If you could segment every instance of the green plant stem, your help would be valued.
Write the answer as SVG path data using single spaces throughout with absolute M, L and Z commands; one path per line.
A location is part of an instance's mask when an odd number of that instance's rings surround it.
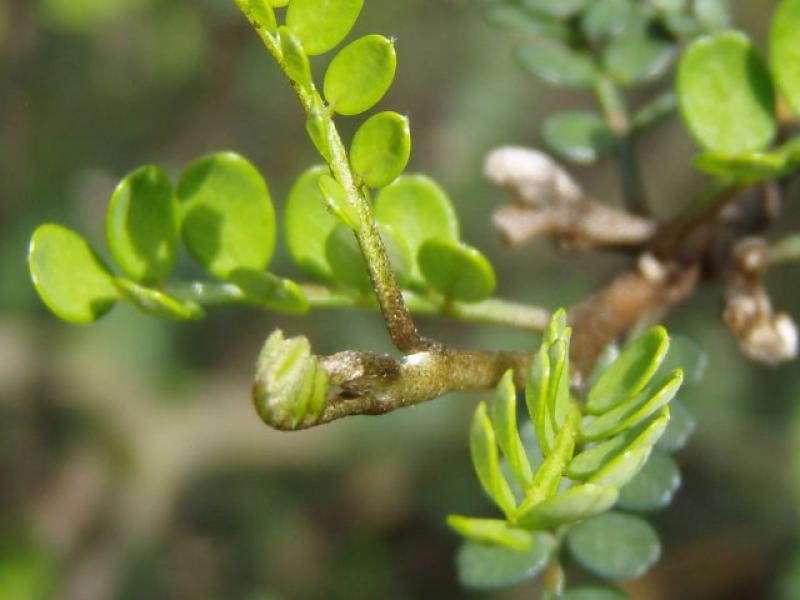
M 544 598 L 547 600 L 556 600 L 562 596 L 565 586 L 565 576 L 564 571 L 559 560 L 555 559 L 550 564 L 545 572 L 544 583 L 545 589 Z
M 632 124 L 625 101 L 620 90 L 607 75 L 601 75 L 596 79 L 594 88 L 595 96 L 610 129 L 617 137 L 617 153 L 622 182 L 624 200 L 626 208 L 632 212 L 644 215 L 649 214 L 639 165 L 634 146 Z
M 351 170 L 347 153 L 333 119 L 333 113 L 326 104 L 312 82 L 302 83 L 292 79 L 285 66 L 277 32 L 272 34 L 256 18 L 248 0 L 236 0 L 237 4 L 257 31 L 268 50 L 287 76 L 308 118 L 313 114 L 324 132 L 325 143 L 329 152 L 321 152 L 330 167 L 332 175 L 345 191 L 348 205 L 358 218 L 354 232 L 369 272 L 370 279 L 389 334 L 396 347 L 406 354 L 430 348 L 435 344 L 420 335 L 406 305 L 389 260 L 368 200 L 358 186 Z

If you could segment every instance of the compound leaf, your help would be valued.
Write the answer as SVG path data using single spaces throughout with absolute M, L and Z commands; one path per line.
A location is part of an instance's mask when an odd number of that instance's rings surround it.
M 800 115 L 800 0 L 784 0 L 779 6 L 774 14 L 770 37 L 771 61 L 777 84 L 796 114 Z
M 514 550 L 503 546 L 489 545 L 468 541 L 461 546 L 456 557 L 456 563 L 460 583 L 468 588 L 490 590 L 511 586 L 533 578 L 545 569 L 556 546 L 556 542 L 551 535 L 541 532 L 534 532 L 532 549 L 524 551 Z
M 689 129 L 699 143 L 707 149 L 735 155 L 761 150 L 771 142 L 776 133 L 777 125 L 774 109 L 774 95 L 771 77 L 753 44 L 740 32 L 726 31 L 696 39 L 683 55 L 678 72 L 677 86 L 682 114 Z
M 202 158 L 193 163 L 183 174 L 178 189 L 181 213 L 181 234 L 190 254 L 214 276 L 225 280 L 235 269 L 264 270 L 273 255 L 275 243 L 275 213 L 266 183 L 254 166 L 241 156 L 233 153 L 219 153 Z
M 411 148 L 411 138 L 408 118 L 393 112 L 382 112 L 371 117 L 360 126 L 355 135 L 351 146 L 350 159 L 354 170 L 369 187 L 382 188 L 389 184 L 403 172 L 409 160 Z
M 449 299 L 465 302 L 478 302 L 491 296 L 495 288 L 496 280 L 493 268 L 487 258 L 476 249 L 460 242 L 447 239 L 431 238 L 422 243 L 417 256 L 418 265 L 423 276 L 431 287 Z
M 522 67 L 543 80 L 559 85 L 580 89 L 590 89 L 597 74 L 597 70 L 591 57 L 585 53 L 555 41 L 535 41 L 527 44 L 517 50 L 516 56 Z
M 344 115 L 357 115 L 370 109 L 381 100 L 391 85 L 396 72 L 396 54 L 393 42 L 382 35 L 368 35 L 353 42 L 339 51 L 330 64 L 326 72 L 323 84 L 324 96 L 335 112 Z
M 45 224 L 37 228 L 31 239 L 28 255 L 28 263 L 33 283 L 39 295 L 50 310 L 63 320 L 80 324 L 93 322 L 109 311 L 120 297 L 108 268 L 79 234 L 67 228 L 53 224 Z
M 596 383 L 590 389 L 587 398 L 586 409 L 591 414 L 597 415 L 608 411 L 638 393 L 650 380 L 667 354 L 670 344 L 668 335 L 664 327 L 654 327 L 628 345 L 611 365 L 603 371 Z
M 294 262 L 309 274 L 325 281 L 331 280 L 333 276 L 326 255 L 326 241 L 339 222 L 328 209 L 318 182 L 321 175 L 330 173 L 328 168 L 320 165 L 312 167 L 302 173 L 292 187 L 284 209 L 284 231 L 288 250 Z
M 542 127 L 542 138 L 547 147 L 560 156 L 574 162 L 584 164 L 591 164 L 596 162 L 612 152 L 616 144 L 616 137 L 599 114 L 587 111 L 567 111 L 552 115 L 546 118 Z
M 122 180 L 111 197 L 106 218 L 106 234 L 110 250 L 116 262 L 126 274 L 140 283 L 149 284 L 159 283 L 169 276 L 176 262 L 178 242 L 177 203 L 170 179 L 157 167 L 148 165 L 132 173 Z
M 621 508 L 628 510 L 641 512 L 662 509 L 670 504 L 681 483 L 681 476 L 678 466 L 672 458 L 661 452 L 655 450 L 650 456 L 646 463 L 634 478 L 621 488 L 617 505 Z
M 329 0 L 291 0 L 286 16 L 286 24 L 297 36 L 306 52 L 310 55 L 317 55 L 325 53 L 339 44 L 348 34 L 357 20 L 362 9 L 364 0 L 337 0 L 333 2 Z
M 657 534 L 649 524 L 640 518 L 613 512 L 609 512 L 586 520 L 576 525 L 567 536 L 568 545 L 572 554 L 586 569 L 603 578 L 618 581 L 622 581 L 635 578 L 647 571 L 660 557 L 661 547 Z

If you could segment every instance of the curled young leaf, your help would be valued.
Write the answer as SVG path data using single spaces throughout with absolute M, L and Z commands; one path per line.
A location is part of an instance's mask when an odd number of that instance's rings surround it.
M 254 166 L 245 159 L 233 153 L 219 153 L 196 160 L 182 175 L 178 189 L 181 213 L 181 231 L 184 242 L 191 255 L 214 276 L 225 280 L 236 269 L 264 270 L 272 257 L 275 243 L 275 213 L 266 183 Z
M 334 111 L 342 115 L 357 115 L 370 109 L 382 99 L 393 82 L 396 69 L 396 54 L 393 42 L 381 35 L 368 35 L 353 42 L 338 52 L 328 67 L 323 82 L 324 96 Z
M 46 224 L 37 228 L 32 237 L 28 253 L 28 264 L 33 283 L 40 297 L 51 311 L 63 320 L 81 324 L 93 322 L 109 311 L 120 297 L 108 268 L 79 234 L 60 225 Z
M 433 238 L 424 242 L 419 249 L 417 260 L 421 273 L 429 285 L 448 299 L 464 302 L 478 302 L 491 296 L 495 288 L 496 280 L 493 268 L 487 258 L 477 250 L 465 244 L 446 239 Z
M 329 0 L 291 0 L 286 16 L 286 24 L 296 35 L 309 55 L 317 55 L 325 53 L 339 44 L 348 34 L 357 20 L 362 9 L 364 0 L 337 0 L 333 2 Z
M 319 177 L 324 174 L 329 174 L 329 168 L 321 165 L 308 168 L 294 183 L 284 208 L 284 230 L 287 247 L 294 262 L 309 274 L 325 281 L 330 281 L 333 275 L 326 256 L 326 241 L 339 222 L 328 208 L 323 194 L 318 183 Z
M 106 219 L 106 234 L 110 250 L 116 262 L 126 274 L 140 283 L 149 284 L 159 283 L 169 276 L 176 262 L 178 241 L 177 204 L 172 185 L 167 176 L 158 167 L 148 166 L 137 170 L 123 179 L 114 191 L 109 204 Z
M 372 116 L 360 126 L 355 135 L 351 147 L 350 158 L 353 169 L 368 186 L 375 188 L 385 187 L 397 178 L 404 170 L 409 160 L 411 148 L 411 139 L 408 118 L 393 112 L 383 112 Z
M 291 430 L 311 426 L 318 423 L 326 404 L 329 381 L 327 374 L 320 366 L 316 357 L 311 354 L 310 345 L 307 339 L 303 337 L 285 339 L 281 330 L 276 330 L 267 340 L 258 359 L 256 377 L 253 390 L 253 398 L 256 409 L 262 420 L 268 425 L 276 429 Z

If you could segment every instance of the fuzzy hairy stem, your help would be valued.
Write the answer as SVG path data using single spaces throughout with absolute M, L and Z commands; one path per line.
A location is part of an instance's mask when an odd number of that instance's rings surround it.
M 325 409 L 318 420 L 309 426 L 314 426 L 352 415 L 380 415 L 394 410 L 428 401 L 454 391 L 476 390 L 494 387 L 508 369 L 514 369 L 516 386 L 522 387 L 531 355 L 517 352 L 487 352 L 449 349 L 436 345 L 430 349 L 395 359 L 389 356 L 365 352 L 347 351 L 320 358 L 318 363 L 325 370 L 336 393 L 328 399 Z

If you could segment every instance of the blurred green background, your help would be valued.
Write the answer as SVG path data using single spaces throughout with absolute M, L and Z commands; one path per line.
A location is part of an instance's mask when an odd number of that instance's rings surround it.
M 467 428 L 478 394 L 455 396 L 379 418 L 355 418 L 303 433 L 283 434 L 262 427 L 248 401 L 254 359 L 272 328 L 309 336 L 319 354 L 350 348 L 392 351 L 378 315 L 321 311 L 306 318 L 285 318 L 243 309 L 215 311 L 204 323 L 172 324 L 148 319 L 123 306 L 90 328 L 63 324 L 44 310 L 27 278 L 26 243 L 36 224 L 54 220 L 79 230 L 102 249 L 104 209 L 117 179 L 142 164 L 156 163 L 174 176 L 197 155 L 230 148 L 247 156 L 265 173 L 279 208 L 294 178 L 315 159 L 296 100 L 278 71 L 230 0 L 0 0 L 0 599 L 42 598 L 99 599 L 397 599 L 478 597 L 459 588 L 452 561 L 459 540 L 443 526 L 446 513 L 491 514 L 468 463 Z M 800 364 L 769 370 L 747 363 L 719 319 L 720 289 L 708 286 L 666 321 L 670 329 L 697 339 L 711 356 L 705 382 L 684 399 L 699 420 L 694 439 L 680 455 L 685 485 L 670 509 L 653 517 L 664 539 L 664 559 L 644 578 L 625 587 L 640 599 L 800 598 L 797 509 L 800 486 Z M 368 0 L 356 31 L 396 35 L 400 61 L 396 84 L 382 105 L 410 115 L 415 145 L 410 169 L 432 174 L 451 194 L 464 222 L 464 238 L 488 253 L 495 263 L 502 296 L 553 308 L 578 301 L 627 263 L 612 255 L 573 257 L 558 254 L 544 241 L 516 252 L 505 248 L 488 224 L 492 210 L 507 199 L 481 177 L 484 153 L 501 144 L 537 145 L 539 120 L 554 107 L 587 105 L 586 99 L 547 89 L 519 70 L 510 57 L 511 39 L 485 25 L 474 3 L 467 0 Z M 676 118 L 638 141 L 648 190 L 662 216 L 679 210 L 700 181 L 689 166 L 694 147 Z M 532 348 L 538 341 L 516 332 L 423 318 L 424 333 L 467 347 Z M 762 44 L 775 0 L 736 0 L 736 23 Z M 571 169 L 593 195 L 616 204 L 621 196 L 614 167 Z M 772 273 L 768 281 L 776 305 L 800 317 L 797 269 Z M 798 229 L 800 189 L 794 186 L 781 230 Z M 534 584 L 490 597 L 536 598 Z M 275 271 L 301 278 L 280 249 Z M 355 121 L 342 118 L 341 129 L 349 136 Z

